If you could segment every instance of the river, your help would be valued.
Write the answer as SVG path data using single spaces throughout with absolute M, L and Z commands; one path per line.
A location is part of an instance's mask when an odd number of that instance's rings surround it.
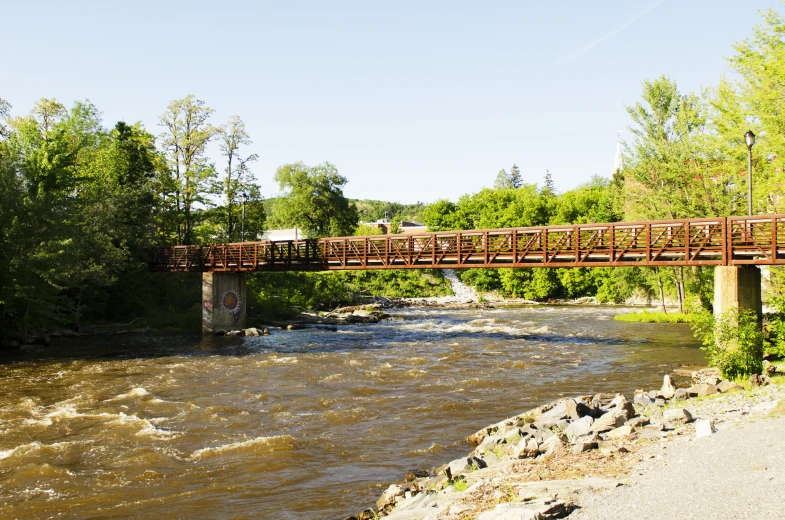
M 658 387 L 663 374 L 679 364 L 704 363 L 704 357 L 687 326 L 616 322 L 612 315 L 630 310 L 597 306 L 573 307 L 535 307 L 500 309 L 409 309 L 395 312 L 393 319 L 379 324 L 343 327 L 336 332 L 325 330 L 274 331 L 271 336 L 239 339 L 186 336 L 96 336 L 74 340 L 62 339 L 41 352 L 0 352 L 0 518 L 249 518 L 299 520 L 343 518 L 372 504 L 386 485 L 402 479 L 407 469 L 429 469 L 469 452 L 465 437 L 479 428 L 560 396 Z

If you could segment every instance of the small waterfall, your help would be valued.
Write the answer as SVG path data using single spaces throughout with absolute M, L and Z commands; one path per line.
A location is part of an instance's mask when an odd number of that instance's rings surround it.
M 460 301 L 468 301 L 475 302 L 479 301 L 479 294 L 472 288 L 463 283 L 458 277 L 454 269 L 442 269 L 442 274 L 449 282 L 456 299 Z

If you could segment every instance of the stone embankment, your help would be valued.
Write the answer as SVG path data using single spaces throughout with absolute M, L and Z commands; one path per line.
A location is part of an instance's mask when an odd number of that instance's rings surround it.
M 565 517 L 580 508 L 584 498 L 625 485 L 626 479 L 636 464 L 659 455 L 661 449 L 673 440 L 710 437 L 747 418 L 785 413 L 785 386 L 772 385 L 768 375 L 752 376 L 750 390 L 721 378 L 713 368 L 691 373 L 691 387 L 677 388 L 669 375 L 665 375 L 661 388 L 649 391 L 638 390 L 630 401 L 621 394 L 601 394 L 560 399 L 488 426 L 469 436 L 466 440 L 473 449 L 469 454 L 428 472 L 409 471 L 406 481 L 388 487 L 376 503 L 376 509 L 369 509 L 346 520 L 365 520 L 381 517 L 397 520 L 533 520 Z M 765 375 L 785 374 L 785 365 L 767 365 Z

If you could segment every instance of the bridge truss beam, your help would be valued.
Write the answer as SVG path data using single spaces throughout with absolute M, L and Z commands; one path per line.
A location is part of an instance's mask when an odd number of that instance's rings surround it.
M 160 248 L 151 251 L 150 266 L 153 271 L 176 272 L 212 272 L 350 270 L 387 269 L 459 268 L 610 267 L 623 266 L 708 266 L 785 264 L 785 215 L 761 215 L 750 217 L 727 217 L 657 221 L 569 225 L 499 229 L 437 232 L 412 235 L 379 235 L 360 237 L 343 237 L 293 241 L 253 242 Z

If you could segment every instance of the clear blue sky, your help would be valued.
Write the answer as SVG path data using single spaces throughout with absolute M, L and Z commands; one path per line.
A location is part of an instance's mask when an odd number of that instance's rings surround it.
M 43 2 L 6 0 L 0 12 L 0 96 L 13 104 L 15 114 L 25 114 L 39 97 L 54 97 L 69 106 L 76 100 L 89 99 L 103 112 L 107 127 L 120 119 L 140 122 L 158 135 L 157 119 L 171 100 L 192 93 L 216 109 L 215 125 L 236 113 L 245 120 L 260 159 L 254 168 L 265 195 L 278 192 L 272 176 L 279 165 L 300 160 L 308 164 L 330 161 L 348 178 L 347 196 L 408 202 L 453 198 L 492 185 L 496 172 L 517 162 L 527 182 L 540 182 L 547 168 L 561 192 L 585 182 L 593 174 L 609 175 L 613 166 L 617 132 L 628 127 L 625 106 L 638 100 L 641 81 L 664 73 L 675 79 L 683 92 L 714 84 L 721 74 L 730 72 L 724 57 L 731 56 L 733 40 L 747 38 L 760 19 L 758 9 L 781 6 L 774 0 L 616 0 L 533 2 L 390 1 L 386 2 L 222 1 Z M 215 162 L 222 167 L 217 150 L 212 150 Z

